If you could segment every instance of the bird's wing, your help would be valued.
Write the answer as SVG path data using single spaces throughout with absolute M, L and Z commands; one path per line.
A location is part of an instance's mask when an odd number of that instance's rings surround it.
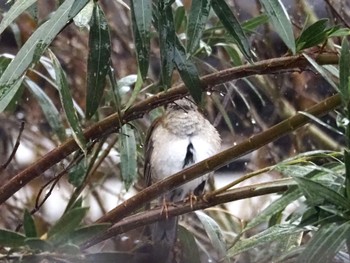
M 145 151 L 144 154 L 144 178 L 146 185 L 146 186 L 150 186 L 152 184 L 151 175 L 151 166 L 150 162 L 153 151 L 153 144 L 152 135 L 155 128 L 159 123 L 161 121 L 161 117 L 155 119 L 149 129 L 147 134 L 144 146 Z

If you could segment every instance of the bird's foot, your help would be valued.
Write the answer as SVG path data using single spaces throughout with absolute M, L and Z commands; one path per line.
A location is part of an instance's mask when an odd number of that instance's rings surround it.
M 190 192 L 187 197 L 184 198 L 184 202 L 189 202 L 190 204 L 191 209 L 193 209 L 193 204 L 197 202 L 198 200 L 198 196 L 197 196 L 192 192 Z
M 169 202 L 164 198 L 163 197 L 163 202 L 161 211 L 161 215 L 165 214 L 165 218 L 168 219 L 169 215 L 168 212 L 168 208 L 169 206 L 173 206 L 176 207 L 176 206 L 173 202 Z

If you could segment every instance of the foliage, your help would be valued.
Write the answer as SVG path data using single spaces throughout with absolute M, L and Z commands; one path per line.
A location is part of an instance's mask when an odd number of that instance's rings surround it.
M 293 10 L 288 9 L 279 1 L 260 0 L 263 12 L 250 11 L 249 17 L 240 11 L 240 7 L 223 0 L 162 1 L 132 0 L 129 7 L 123 1 L 102 1 L 74 0 L 38 2 L 17 0 L 3 6 L 0 34 L 13 37 L 17 50 L 13 51 L 8 39 L 2 36 L 0 54 L 0 115 L 3 125 L 0 130 L 2 164 L 0 174 L 5 183 L 0 187 L 0 200 L 4 200 L 2 211 L 5 215 L 0 224 L 0 261 L 49 262 L 141 262 L 147 259 L 147 235 L 136 229 L 161 218 L 155 211 L 146 209 L 149 198 L 167 190 L 161 187 L 138 193 L 146 202 L 133 206 L 129 193 L 146 186 L 142 178 L 143 144 L 147 127 L 161 113 L 158 107 L 189 94 L 205 110 L 207 115 L 237 152 L 235 156 L 227 156 L 217 163 L 211 159 L 198 166 L 202 174 L 229 165 L 224 160 L 233 160 L 254 149 L 256 136 L 276 124 L 287 124 L 290 134 L 274 144 L 267 144 L 285 134 L 281 131 L 262 137 L 257 145 L 262 145 L 248 162 L 253 171 L 239 178 L 208 194 L 207 204 L 210 208 L 217 199 L 221 207 L 199 212 L 183 221 L 178 234 L 184 262 L 198 262 L 210 259 L 225 262 L 349 262 L 350 236 L 350 76 L 349 17 L 327 5 L 342 23 L 335 23 L 333 17 L 317 17 L 307 6 L 298 7 L 305 18 L 295 22 Z M 253 179 L 262 174 L 275 177 L 265 186 L 247 183 L 252 191 L 282 189 L 269 204 L 264 204 L 260 196 L 258 208 L 251 206 L 252 217 L 237 216 L 219 199 L 224 195 L 235 195 L 230 188 L 247 179 Z M 47 163 L 43 166 L 33 160 L 25 171 L 18 162 L 19 150 L 13 157 L 8 148 L 16 137 L 8 125 L 23 113 L 29 127 L 24 132 Z M 66 191 L 63 210 L 58 218 L 50 221 L 45 211 L 57 209 L 43 206 L 55 197 L 50 196 L 57 188 Z M 114 243 L 113 251 L 100 247 L 99 253 L 89 247 L 106 239 Z M 339 98 L 338 111 L 327 114 L 327 102 L 330 97 Z M 318 113 L 326 117 L 315 116 L 305 109 L 319 100 Z M 100 210 L 98 216 L 90 214 L 93 206 L 96 202 Z M 31 197 L 14 194 L 30 188 Z M 43 181 L 29 182 L 46 171 Z M 115 190 L 113 197 L 101 197 L 102 190 L 108 193 Z M 110 238 L 116 229 L 125 236 Z M 294 117 L 302 123 L 295 126 L 289 118 Z M 276 177 L 290 178 L 283 185 Z M 37 128 L 43 123 L 47 129 L 46 133 Z M 51 142 L 49 147 L 44 146 L 44 137 Z M 28 175 L 30 168 L 36 172 L 33 178 Z M 112 199 L 114 204 L 106 210 L 107 202 Z M 243 195 L 247 188 L 235 189 Z M 180 80 L 185 84 L 186 90 L 180 84 L 173 88 Z M 18 141 L 25 142 L 26 136 L 19 136 Z M 179 211 L 186 205 L 180 204 L 174 211 Z M 125 202 L 116 207 L 117 198 Z M 40 9 L 50 10 L 43 16 Z M 176 177 L 187 180 L 180 172 Z M 284 58 L 289 63 L 277 64 Z M 296 129 L 307 122 L 307 127 Z

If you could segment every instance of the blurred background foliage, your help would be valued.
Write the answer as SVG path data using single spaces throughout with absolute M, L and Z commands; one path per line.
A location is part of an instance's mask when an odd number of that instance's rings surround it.
M 148 126 L 163 110 L 158 108 L 122 127 L 117 133 L 102 133 L 98 140 L 88 141 L 83 134 L 84 129 L 117 111 L 121 116 L 126 109 L 182 81 L 196 102 L 204 106 L 205 116 L 218 128 L 223 140 L 223 149 L 235 145 L 337 93 L 341 95 L 342 107 L 319 118 L 303 113 L 310 119 L 310 123 L 221 168 L 210 184 L 210 191 L 244 177 L 238 186 L 267 182 L 273 187 L 281 183 L 280 178 L 287 178 L 288 191 L 224 204 L 184 216 L 179 229 L 178 255 L 177 262 L 349 262 L 350 234 L 350 187 L 349 148 L 350 49 L 347 40 L 350 22 L 350 5 L 348 1 L 317 0 L 301 1 L 170 0 L 96 1 L 17 0 L 1 2 L 0 45 L 0 145 L 1 181 L 4 185 L 19 172 L 72 137 L 81 148 L 24 186 L 0 206 L 0 262 L 139 262 L 147 260 L 149 242 L 143 228 L 121 234 L 85 250 L 80 250 L 83 243 L 108 229 L 110 224 L 93 223 L 110 210 L 142 189 L 143 143 Z M 203 93 L 200 77 L 234 67 L 292 55 L 304 56 L 311 64 L 304 70 L 293 67 L 273 74 L 255 75 L 207 88 Z M 314 59 L 319 55 L 329 55 L 340 59 L 338 64 L 320 66 Z M 14 152 L 17 138 L 21 142 Z

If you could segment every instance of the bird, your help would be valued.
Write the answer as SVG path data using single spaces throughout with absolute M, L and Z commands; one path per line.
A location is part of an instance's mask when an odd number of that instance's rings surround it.
M 166 178 L 192 165 L 218 153 L 221 147 L 221 139 L 219 134 L 215 127 L 205 118 L 191 98 L 185 97 L 168 104 L 163 115 L 154 121 L 149 129 L 145 142 L 145 155 L 144 176 L 147 184 L 150 185 Z M 176 237 L 178 217 L 171 217 L 154 223 L 151 227 L 151 238 L 155 251 L 154 262 L 173 262 L 174 254 L 172 250 L 176 242 Z M 165 205 L 177 202 L 183 200 L 187 197 L 199 196 L 203 192 L 209 173 L 182 185 L 166 193 L 158 199 L 159 205 Z

